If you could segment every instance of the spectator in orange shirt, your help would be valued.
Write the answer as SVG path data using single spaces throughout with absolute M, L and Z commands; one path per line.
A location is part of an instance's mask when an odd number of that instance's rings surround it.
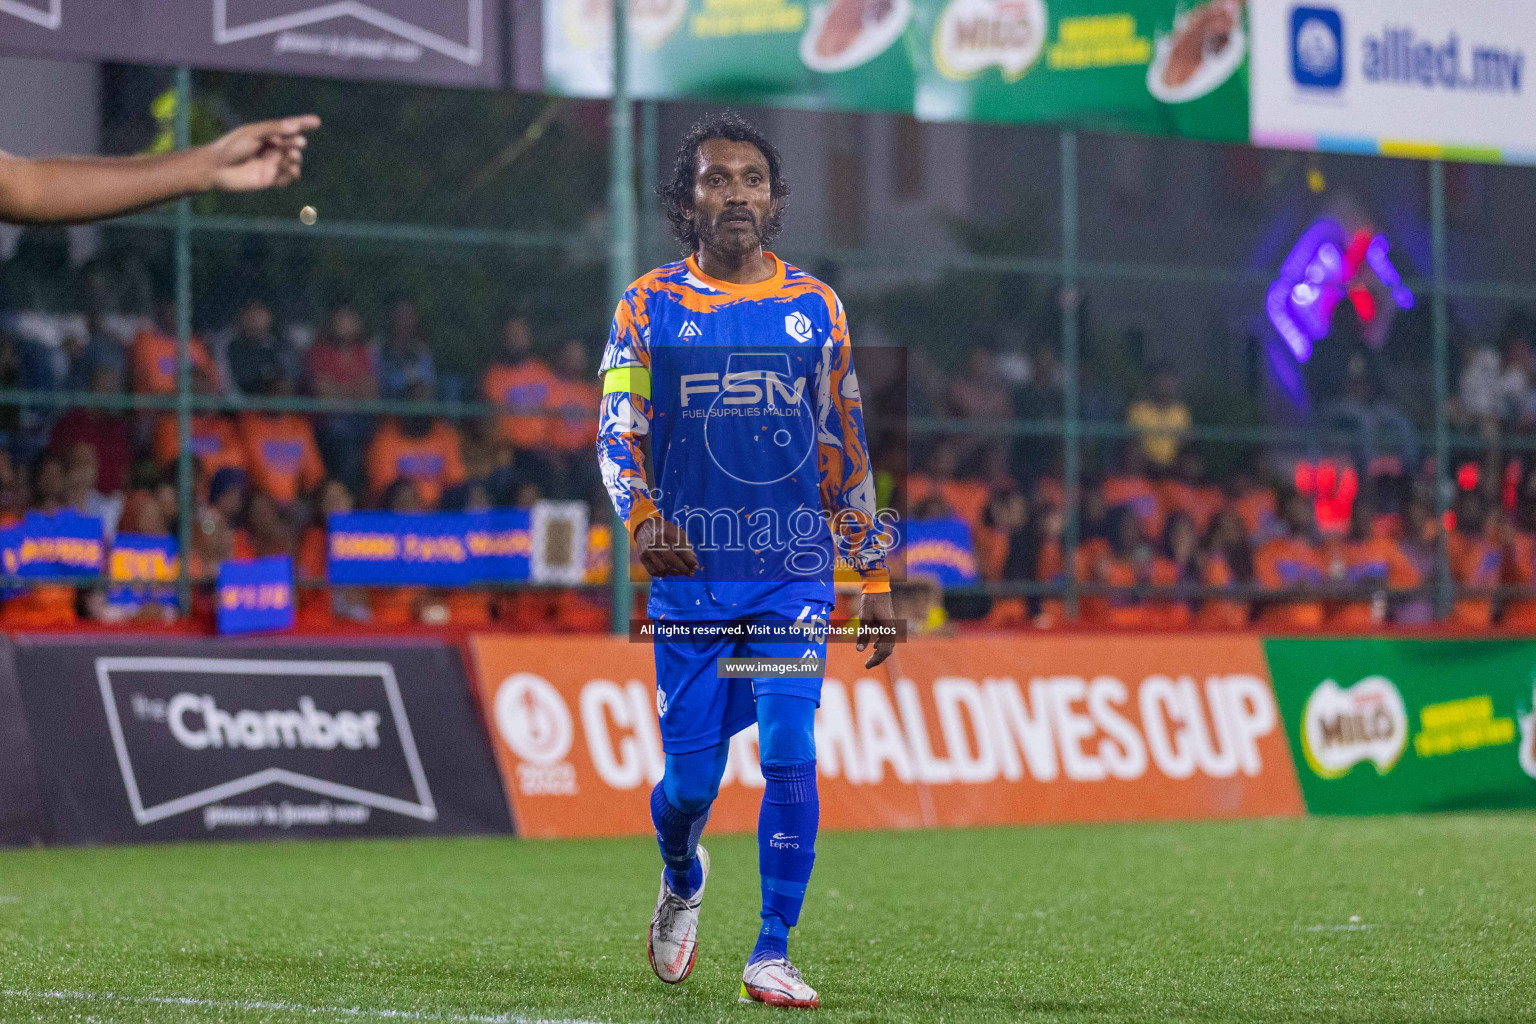
M 246 452 L 233 420 L 227 414 L 195 413 L 190 420 L 190 451 L 208 477 L 225 468 L 246 469 Z M 179 458 L 180 447 L 178 419 L 175 413 L 160 413 L 153 428 L 152 451 L 156 464 L 163 468 L 173 467 Z M 212 393 L 211 381 L 206 370 L 194 367 L 192 378 L 195 394 L 204 395 Z
M 437 508 L 445 488 L 461 484 L 466 478 L 458 432 L 445 420 L 428 417 L 390 417 L 381 424 L 369 448 L 367 458 L 368 476 L 371 494 L 376 501 L 397 479 L 409 479 L 415 482 L 422 501 L 427 508 Z M 408 398 L 418 401 L 431 400 L 431 385 L 418 379 L 409 385 Z
M 178 386 L 178 346 L 175 302 L 163 302 L 157 307 L 156 328 L 141 330 L 132 343 L 130 357 L 133 370 L 133 390 L 141 394 L 174 394 Z M 189 341 L 189 352 L 193 365 L 203 368 L 205 372 L 212 372 L 212 364 L 201 340 L 193 336 Z
M 1228 506 L 1216 513 L 1206 534 L 1202 548 L 1201 582 L 1209 587 L 1227 588 L 1252 580 L 1252 556 L 1243 520 L 1236 510 Z M 1195 625 L 1200 628 L 1221 630 L 1245 628 L 1249 623 L 1250 607 L 1248 602 L 1221 597 L 1207 596 L 1201 603 L 1195 617 Z
M 515 449 L 534 452 L 543 444 L 550 431 L 550 424 L 543 414 L 553 409 L 555 374 L 543 361 L 533 354 L 533 338 L 527 317 L 513 315 L 504 322 L 501 349 L 483 377 L 482 389 L 485 400 L 506 410 L 498 421 L 502 440 Z
M 1104 480 L 1101 487 L 1107 507 L 1111 510 L 1123 506 L 1130 507 L 1138 517 L 1144 536 L 1161 537 L 1165 512 L 1161 500 L 1146 473 L 1146 457 L 1141 445 L 1133 441 L 1123 445 L 1119 469 Z
M 301 493 L 319 485 L 326 475 L 313 432 L 307 419 L 299 414 L 247 412 L 240 415 L 239 428 L 245 446 L 247 467 L 253 484 L 265 491 L 282 505 L 291 505 Z M 271 387 L 274 394 L 280 397 L 292 395 L 292 380 L 280 376 Z
M 1307 593 L 1322 587 L 1328 582 L 1328 568 L 1313 538 L 1313 511 L 1311 501 L 1304 495 L 1292 491 L 1284 499 L 1281 510 L 1286 532 L 1264 543 L 1255 555 L 1255 579 L 1265 589 L 1293 595 L 1268 600 L 1260 617 L 1261 625 L 1284 630 L 1320 629 L 1324 618 L 1324 607 L 1320 599 Z
M 1369 500 L 1362 498 L 1356 501 L 1351 511 L 1351 530 L 1349 540 L 1339 548 L 1339 556 L 1342 560 L 1344 581 L 1352 588 L 1370 589 L 1373 595 L 1369 599 L 1344 601 L 1331 612 L 1328 621 L 1329 628 L 1343 631 L 1366 630 L 1383 625 L 1387 621 L 1388 603 L 1384 591 L 1413 589 L 1421 584 L 1419 571 L 1398 541 L 1376 526 L 1374 510 Z
M 1457 500 L 1455 514 L 1455 529 L 1447 538 L 1451 574 L 1459 591 L 1447 622 L 1458 627 L 1483 629 L 1491 626 L 1494 601 L 1490 595 L 1460 596 L 1461 589 L 1487 590 L 1498 586 L 1502 577 L 1507 530 L 1503 521 L 1501 507 L 1489 503 L 1478 491 L 1462 491 Z
M 344 304 L 334 308 L 307 355 L 306 370 L 310 390 L 317 398 L 358 401 L 374 400 L 379 397 L 376 349 L 368 340 L 363 320 L 352 306 Z M 319 418 L 315 431 L 326 465 L 351 488 L 359 489 L 363 484 L 364 455 L 373 426 L 372 416 L 352 413 L 330 413 Z

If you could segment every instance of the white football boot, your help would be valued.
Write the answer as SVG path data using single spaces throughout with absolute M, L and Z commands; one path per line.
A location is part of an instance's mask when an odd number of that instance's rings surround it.
M 820 1008 L 818 992 L 805 983 L 798 969 L 793 966 L 787 958 L 773 958 L 751 963 L 745 969 L 739 998 L 740 1002 L 758 1002 L 774 1007 L 812 1009 Z
M 685 899 L 670 889 L 663 869 L 660 892 L 650 925 L 648 937 L 648 957 L 653 970 L 659 979 L 670 984 L 676 984 L 687 978 L 694 966 L 697 954 L 697 938 L 699 914 L 710 866 L 709 856 L 703 846 L 698 846 L 697 853 L 703 876 L 699 888 L 691 898 Z

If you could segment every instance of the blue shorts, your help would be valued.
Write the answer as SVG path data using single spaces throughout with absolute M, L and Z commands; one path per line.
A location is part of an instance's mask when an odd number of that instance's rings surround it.
M 826 658 L 826 637 L 823 631 L 795 642 L 771 641 L 736 638 L 659 642 L 654 645 L 661 736 L 664 753 L 674 755 L 713 749 L 756 721 L 756 694 L 779 694 L 807 697 L 819 705 L 822 679 L 718 679 L 716 659 L 751 657 L 794 658 L 809 657 Z M 830 604 L 797 602 L 795 608 L 742 620 L 829 619 Z

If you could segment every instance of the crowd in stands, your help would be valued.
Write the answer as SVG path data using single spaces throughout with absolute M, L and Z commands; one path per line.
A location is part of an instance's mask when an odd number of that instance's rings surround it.
M 1437 566 L 1442 555 L 1454 588 L 1444 624 L 1461 629 L 1536 627 L 1536 595 L 1517 591 L 1536 584 L 1536 463 L 1520 450 L 1501 453 L 1498 437 L 1536 427 L 1536 321 L 1516 313 L 1498 350 L 1471 351 L 1452 413 L 1457 425 L 1478 430 L 1493 446 L 1453 453 L 1454 496 L 1444 517 L 1436 515 L 1433 460 L 1420 457 L 1414 427 L 1400 411 L 1376 399 L 1360 360 L 1350 360 L 1340 398 L 1324 406 L 1320 418 L 1336 428 L 1350 423 L 1338 410 L 1375 411 L 1371 420 L 1352 423 L 1363 442 L 1346 441 L 1299 455 L 1279 447 L 1214 481 L 1205 474 L 1205 446 L 1187 439 L 1194 422 L 1174 366 L 1153 366 L 1146 375 L 1146 390 L 1122 408 L 1125 435 L 1105 465 L 1084 474 L 1075 565 L 1081 623 L 1100 627 L 1310 630 L 1361 630 L 1386 626 L 1423 627 L 1436 621 Z M 916 467 L 906 480 L 905 507 L 913 518 L 958 518 L 970 525 L 979 577 L 999 596 L 979 601 L 957 595 L 947 603 L 956 617 L 979 618 L 994 626 L 1051 628 L 1065 622 L 1065 601 L 1040 589 L 1065 585 L 1068 518 L 1059 441 L 1029 436 L 1010 442 L 978 435 L 927 439 L 914 444 Z M 1060 416 L 1058 368 L 1047 350 L 1036 362 L 1033 380 L 1014 382 L 989 352 L 977 349 L 961 374 L 947 382 L 924 362 L 925 412 L 977 420 Z
M 325 578 L 327 516 L 360 508 L 455 511 L 530 505 L 544 497 L 606 503 L 592 452 L 600 393 L 592 348 L 577 338 L 554 346 L 551 360 L 538 353 L 528 318 L 509 315 L 482 379 L 482 396 L 503 412 L 486 420 L 332 412 L 311 416 L 286 411 L 195 412 L 190 423 L 194 502 L 190 571 L 195 580 L 211 580 L 225 559 L 282 554 L 294 557 L 300 625 L 319 627 L 343 623 L 484 625 L 496 619 L 529 628 L 602 629 L 607 599 L 561 592 L 436 591 L 421 587 L 350 589 L 317 587 Z M 12 406 L 0 410 L 0 529 L 21 522 L 28 512 L 73 511 L 101 519 L 109 542 L 116 532 L 176 537 L 181 511 L 177 481 L 180 442 L 175 412 L 82 406 L 61 410 Z M 244 302 L 227 328 L 191 338 L 189 376 L 196 395 L 430 402 L 440 397 L 438 373 L 416 304 L 404 296 L 391 303 L 383 330 L 376 331 L 351 304 L 329 309 L 316 332 L 280 331 L 270 305 L 259 297 Z M 179 383 L 174 306 L 162 302 L 155 317 L 0 315 L 0 387 L 83 391 L 105 396 L 175 394 Z M 116 616 L 98 593 L 45 585 L 16 590 L 0 602 L 0 628 L 43 627 Z M 170 618 L 172 611 L 164 604 L 145 606 L 146 619 Z
M 1195 423 L 1177 367 L 1149 366 L 1142 392 L 1118 403 L 1085 386 L 1081 406 L 1087 418 L 1117 419 L 1128 438 L 1085 462 L 1073 564 L 1068 566 L 1068 505 L 1059 437 L 953 433 L 911 437 L 911 472 L 894 483 L 895 502 L 914 518 L 962 520 L 969 528 L 984 594 L 951 594 L 951 617 L 1011 628 L 1053 628 L 1068 620 L 1061 588 L 1074 576 L 1083 624 L 1127 628 L 1361 629 L 1435 622 L 1437 568 L 1443 555 L 1457 590 L 1449 612 L 1452 626 L 1536 628 L 1536 596 L 1507 589 L 1536 585 L 1536 468 L 1520 452 L 1458 455 L 1452 511 L 1436 515 L 1433 462 L 1421 456 L 1413 425 L 1353 360 L 1337 395 L 1319 409 L 1318 422 L 1354 429 L 1374 442 L 1303 457 L 1276 447 L 1213 480 L 1205 470 L 1212 449 L 1188 437 Z M 498 411 L 485 419 L 333 411 L 311 416 L 285 411 L 196 412 L 191 418 L 193 469 L 191 574 L 206 582 L 225 558 L 292 555 L 300 588 L 298 620 L 306 626 L 506 623 L 512 628 L 603 629 L 606 595 L 556 590 L 325 589 L 327 516 L 360 508 L 453 511 L 529 505 L 543 498 L 588 501 L 601 524 L 608 508 L 591 447 L 600 395 L 593 345 L 579 338 L 539 337 L 529 317 L 513 314 L 490 342 L 477 396 Z M 0 406 L 0 529 L 33 512 L 75 511 L 102 519 L 107 534 L 178 535 L 178 417 L 164 408 Z M 248 297 L 224 327 L 191 338 L 189 379 L 197 395 L 427 401 L 448 394 L 416 302 L 401 295 L 375 324 L 347 302 L 328 309 L 313 331 L 281 325 L 267 299 Z M 99 313 L 46 316 L 17 310 L 54 301 L 31 284 L 0 274 L 0 388 L 162 396 L 176 393 L 179 374 L 174 305 L 162 302 L 152 318 Z M 1050 345 L 1022 362 L 977 345 L 952 374 L 915 348 L 900 379 L 870 382 L 865 395 L 899 387 L 908 415 L 988 422 L 1055 420 L 1063 415 L 1062 370 Z M 1536 319 L 1516 314 L 1497 345 L 1467 349 L 1450 410 L 1454 426 L 1489 438 L 1536 427 Z M 34 627 L 121 616 L 96 595 L 61 586 L 33 586 L 0 599 L 0 628 Z M 143 614 L 170 617 L 164 603 Z

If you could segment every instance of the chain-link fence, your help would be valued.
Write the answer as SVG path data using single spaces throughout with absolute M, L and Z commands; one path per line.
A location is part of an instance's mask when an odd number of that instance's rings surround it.
M 865 379 L 865 388 L 904 391 L 907 471 L 881 483 L 915 521 L 961 523 L 971 540 L 947 568 L 911 572 L 909 616 L 1021 625 L 1364 627 L 1435 622 L 1522 627 L 1535 595 L 1536 484 L 1529 457 L 1536 418 L 1536 282 L 1523 249 L 1536 224 L 1536 171 L 1311 154 L 1023 127 L 927 126 L 894 117 L 753 111 L 782 142 L 795 190 L 778 252 L 839 288 L 858 345 L 900 345 L 909 353 L 904 379 Z M 599 357 L 609 322 L 609 120 L 606 105 L 544 97 L 109 65 L 99 71 L 99 151 L 122 155 L 200 143 L 243 121 L 308 109 L 324 117 L 299 185 L 270 194 L 203 196 L 75 234 L 38 228 L 11 235 L 0 281 L 4 352 L 0 423 L 9 460 L 0 488 L 5 523 L 70 508 L 102 519 L 111 535 L 174 538 L 175 573 L 154 587 L 114 585 L 110 571 L 39 581 L 8 566 L 3 621 L 15 627 L 80 621 L 199 620 L 219 563 L 241 555 L 293 555 L 302 622 L 600 629 L 609 621 L 608 510 L 592 451 Z M 328 586 L 326 521 L 346 509 L 445 510 L 521 507 L 552 498 L 590 507 L 589 570 L 581 587 L 353 588 Z M 651 194 L 699 105 L 637 105 L 640 269 L 676 256 Z M 1312 292 L 1335 285 L 1324 318 Z

